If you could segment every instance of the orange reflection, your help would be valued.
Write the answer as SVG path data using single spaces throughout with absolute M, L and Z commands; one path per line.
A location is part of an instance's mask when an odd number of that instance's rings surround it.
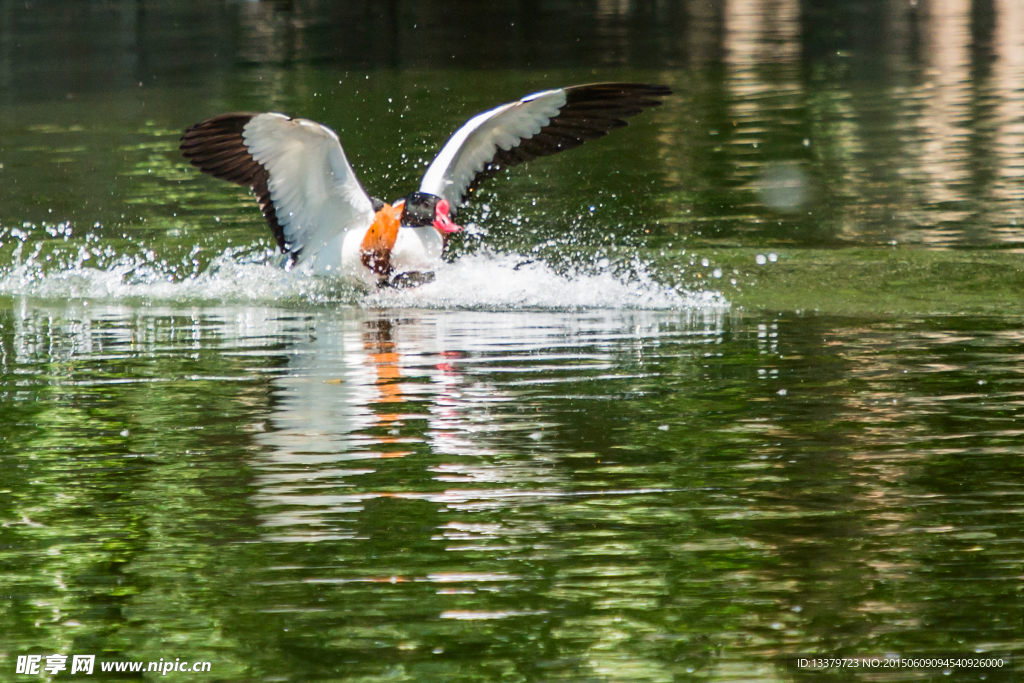
M 402 385 L 401 354 L 398 352 L 394 338 L 393 321 L 383 318 L 367 321 L 364 333 L 364 348 L 366 352 L 366 365 L 372 369 L 376 375 L 374 386 L 379 395 L 375 403 L 393 405 L 395 411 L 375 413 L 377 426 L 402 426 L 402 414 L 401 407 L 406 401 Z M 394 435 L 382 435 L 376 438 L 381 444 L 391 444 L 403 441 L 401 437 Z M 407 451 L 388 451 L 380 454 L 382 458 L 399 458 L 413 453 Z
M 374 436 L 374 441 L 381 444 L 409 443 L 409 437 L 399 435 L 398 428 L 404 425 L 403 419 L 411 413 L 406 405 L 410 400 L 408 378 L 403 370 L 406 360 L 401 352 L 397 333 L 401 328 L 412 329 L 403 321 L 381 317 L 365 322 L 362 337 L 364 356 L 363 365 L 372 371 L 373 375 L 371 386 L 378 396 L 367 403 L 371 406 L 380 406 L 371 415 L 373 422 L 370 427 L 387 428 L 389 433 Z M 452 402 L 446 391 L 442 391 L 435 397 L 434 417 L 454 417 Z M 451 378 L 459 374 L 453 362 L 442 362 L 434 365 L 448 380 L 441 382 L 445 386 L 452 385 Z M 383 451 L 378 457 L 385 458 L 395 458 L 413 454 L 410 450 Z M 441 351 L 439 355 L 447 361 L 462 357 L 461 352 Z M 439 435 L 444 435 L 446 431 L 440 430 Z

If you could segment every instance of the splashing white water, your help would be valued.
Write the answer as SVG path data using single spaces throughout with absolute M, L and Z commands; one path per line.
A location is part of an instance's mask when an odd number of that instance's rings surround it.
M 315 279 L 298 277 L 266 263 L 237 262 L 229 253 L 216 258 L 204 272 L 181 278 L 139 258 L 122 258 L 102 269 L 80 264 L 57 270 L 45 270 L 30 262 L 16 265 L 0 275 L 0 294 L 48 299 L 82 299 L 115 300 L 138 299 L 179 302 L 192 301 L 241 301 L 260 302 L 303 299 L 316 300 L 323 289 Z
M 11 264 L 0 269 L 0 295 L 55 299 L 136 300 L 168 302 L 216 301 L 333 304 L 370 307 L 459 308 L 488 309 L 544 308 L 723 309 L 730 305 L 719 292 L 694 292 L 657 283 L 640 262 L 630 264 L 628 276 L 607 268 L 561 275 L 545 263 L 507 254 L 476 253 L 439 267 L 434 281 L 412 289 L 365 291 L 335 280 L 303 274 L 300 268 L 289 272 L 277 267 L 271 253 L 253 244 L 248 247 L 225 250 L 202 271 L 181 272 L 177 266 L 155 261 L 151 251 L 134 256 L 108 254 L 109 258 L 89 258 L 83 248 L 75 258 L 49 261 L 40 257 L 38 248 L 23 259 L 19 248 Z
M 368 296 L 366 300 L 370 305 L 386 307 L 477 308 L 625 308 L 648 309 L 727 308 L 729 304 L 719 292 L 694 292 L 675 288 L 655 282 L 641 265 L 634 266 L 635 275 L 631 278 L 610 272 L 559 274 L 546 264 L 538 261 L 526 261 L 516 255 L 483 253 L 467 256 L 437 269 L 434 281 L 413 289 L 379 291 Z

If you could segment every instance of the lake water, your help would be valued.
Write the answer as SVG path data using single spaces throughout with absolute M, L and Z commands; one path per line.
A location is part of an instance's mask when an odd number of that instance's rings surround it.
M 1024 646 L 1024 7 L 1017 0 L 836 2 L 777 0 L 460 3 L 192 2 L 0 2 L 0 681 L 34 680 L 15 671 L 19 656 L 92 654 L 100 661 L 210 661 L 210 673 L 170 673 L 170 681 L 559 681 L 816 680 L 826 674 L 796 668 L 799 656 L 974 655 L 1005 658 L 1003 669 L 832 670 L 829 680 L 1013 680 L 1010 661 Z M 458 217 L 467 227 L 435 282 L 410 291 L 373 293 L 275 268 L 272 237 L 246 191 L 197 173 L 176 151 L 183 128 L 224 110 L 281 110 L 332 125 L 370 194 L 391 199 L 412 190 L 435 149 L 470 115 L 541 88 L 611 79 L 668 83 L 677 94 L 602 141 L 509 171 Z

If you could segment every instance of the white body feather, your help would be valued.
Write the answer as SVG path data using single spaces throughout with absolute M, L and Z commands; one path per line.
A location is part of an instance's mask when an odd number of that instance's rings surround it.
M 333 238 L 311 257 L 303 260 L 303 267 L 316 274 L 341 276 L 369 286 L 375 285 L 380 278 L 362 263 L 361 246 L 368 228 L 347 230 Z M 440 233 L 432 227 L 401 227 L 391 254 L 391 263 L 394 274 L 413 272 L 431 272 L 440 264 L 444 243 Z

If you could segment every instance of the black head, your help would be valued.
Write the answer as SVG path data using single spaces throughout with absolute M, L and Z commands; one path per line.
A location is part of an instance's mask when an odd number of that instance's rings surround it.
M 436 218 L 436 207 L 441 198 L 427 193 L 413 192 L 404 198 L 405 202 L 401 218 L 401 226 L 424 227 L 433 225 Z

